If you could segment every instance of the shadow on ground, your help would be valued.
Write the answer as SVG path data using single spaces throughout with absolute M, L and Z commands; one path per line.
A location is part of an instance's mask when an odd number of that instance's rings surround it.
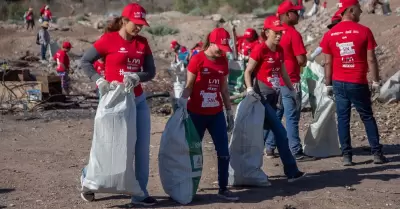
M 387 170 L 400 169 L 400 164 L 388 164 L 386 165 L 381 165 L 368 168 L 362 168 L 352 167 L 341 170 L 337 170 L 323 171 L 315 173 L 311 173 L 303 179 L 293 183 L 287 183 L 286 178 L 280 178 L 272 177 L 271 182 L 273 186 L 264 188 L 244 188 L 235 190 L 235 194 L 240 197 L 239 203 L 257 203 L 274 198 L 276 196 L 292 196 L 302 192 L 313 191 L 325 188 L 333 187 L 340 187 L 353 186 L 359 184 L 366 179 L 371 179 L 383 181 L 388 181 L 394 179 L 399 178 L 400 174 L 375 174 Z M 197 194 L 192 203 L 191 203 L 186 206 L 207 205 L 214 203 L 225 203 L 226 201 L 219 198 L 215 195 L 217 189 L 213 188 L 212 189 L 202 188 L 205 191 L 213 191 L 213 194 Z M 176 207 L 181 205 L 166 197 L 156 197 L 160 203 L 151 208 L 159 208 Z M 109 208 L 127 208 L 138 207 L 130 204 L 112 206 Z M 400 161 L 400 156 L 389 157 L 390 162 L 395 162 Z M 106 200 L 118 198 L 120 196 L 103 198 L 102 200 Z M 361 164 L 369 163 L 371 161 L 369 160 Z

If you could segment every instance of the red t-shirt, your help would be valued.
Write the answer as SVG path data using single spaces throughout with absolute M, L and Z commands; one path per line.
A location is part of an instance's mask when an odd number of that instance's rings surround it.
M 280 83 L 279 79 L 281 74 L 281 69 L 283 64 L 284 58 L 284 54 L 283 50 L 279 44 L 276 48 L 276 51 L 271 51 L 265 43 L 260 43 L 254 47 L 250 55 L 253 60 L 257 61 L 257 65 L 254 72 L 255 72 L 256 78 L 262 82 L 266 85 L 270 87 L 278 88 L 280 87 Z
M 190 96 L 187 107 L 189 111 L 197 114 L 208 115 L 215 115 L 223 110 L 223 105 L 221 95 L 221 86 L 229 72 L 228 67 L 228 62 L 226 57 L 220 57 L 213 61 L 208 59 L 204 53 L 204 51 L 201 51 L 195 56 L 191 59 L 187 67 L 188 71 L 196 75 L 196 80 L 193 89 L 192 93 Z
M 105 65 L 105 63 L 104 62 L 100 62 L 98 59 L 94 64 L 94 67 L 98 74 L 102 76 L 103 77 L 104 77 Z
M 128 74 L 136 72 L 140 72 L 143 66 L 145 56 L 152 53 L 147 41 L 147 39 L 141 36 L 136 36 L 130 41 L 125 40 L 120 36 L 118 32 L 110 32 L 102 35 L 99 40 L 98 40 L 93 44 L 99 54 L 103 57 L 105 57 L 105 79 L 109 82 L 115 81 L 119 82 L 123 82 L 123 77 Z M 135 96 L 139 96 L 144 92 L 140 84 L 134 88 Z
M 325 2 L 327 1 L 323 2 L 323 8 L 325 8 L 326 10 L 327 6 L 327 2 Z
M 69 69 L 70 65 L 70 61 L 68 56 L 66 52 L 66 51 L 60 49 L 54 56 L 53 58 L 57 63 L 57 69 L 56 67 L 57 72 L 64 72 Z M 61 63 L 64 64 L 64 65 L 66 69 L 65 70 Z
M 345 21 L 337 24 L 337 25 L 325 34 L 325 39 L 322 43 L 323 53 L 332 55 L 333 62 L 332 65 L 333 74 L 332 76 L 333 80 L 353 83 L 364 84 L 368 84 L 367 76 L 368 68 L 367 55 L 367 51 L 375 49 L 377 45 L 373 35 L 370 29 L 358 23 L 350 21 Z
M 286 31 L 283 31 L 283 34 L 281 39 L 280 44 L 283 49 L 284 53 L 284 62 L 286 69 L 291 81 L 294 83 L 298 83 L 300 80 L 300 67 L 297 61 L 297 60 L 296 56 L 305 55 L 307 52 L 304 45 L 301 34 L 292 26 L 286 25 L 288 24 L 282 24 Z M 282 86 L 286 85 L 285 84 L 282 78 L 280 79 L 281 85 Z
M 260 41 L 256 40 L 252 42 L 250 42 L 245 39 L 243 39 L 240 44 L 239 47 L 239 52 L 245 56 L 249 56 L 250 55 L 252 49 L 258 44 L 260 43 L 258 42 Z M 250 53 L 249 52 L 250 50 Z
M 50 10 L 45 10 L 43 14 L 43 16 L 48 18 L 49 19 L 53 18 L 52 17 L 52 12 L 51 14 Z
M 28 11 L 26 15 L 26 20 L 28 20 L 28 21 L 33 19 L 33 12 L 32 11 Z

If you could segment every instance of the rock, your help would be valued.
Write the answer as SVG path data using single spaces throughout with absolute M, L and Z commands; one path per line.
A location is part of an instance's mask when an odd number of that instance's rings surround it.
M 221 22 L 221 23 L 225 22 L 225 21 L 222 16 L 221 14 L 214 14 L 209 16 L 208 15 L 208 19 L 210 19 L 217 22 Z
M 104 29 L 106 25 L 106 22 L 104 20 L 100 19 L 101 20 L 97 20 L 94 24 L 95 25 L 93 25 L 95 29 Z
M 9 207 L 15 207 L 17 205 L 13 204 L 9 204 Z
M 68 27 L 73 25 L 73 21 L 69 18 L 65 17 L 61 17 L 57 19 L 57 27 L 60 28 Z

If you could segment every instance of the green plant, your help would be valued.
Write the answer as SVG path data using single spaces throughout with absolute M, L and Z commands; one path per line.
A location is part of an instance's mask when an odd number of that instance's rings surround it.
M 189 13 L 187 12 L 191 11 L 194 6 L 192 2 L 188 0 L 174 0 L 174 8 L 177 12 L 178 11 L 185 13 Z
M 16 3 L 9 3 L 7 6 L 7 18 L 13 20 L 24 20 L 24 18 L 23 17 L 26 11 L 26 8 L 22 7 L 20 4 Z
M 161 25 L 157 25 L 145 29 L 147 32 L 151 34 L 156 36 L 160 36 L 173 35 L 179 33 L 179 30 L 177 29 L 171 28 L 167 26 Z

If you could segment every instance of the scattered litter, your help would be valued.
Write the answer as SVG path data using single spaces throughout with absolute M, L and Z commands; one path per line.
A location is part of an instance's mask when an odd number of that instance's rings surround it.
M 356 189 L 350 186 L 345 186 L 346 190 L 351 191 L 357 190 Z

